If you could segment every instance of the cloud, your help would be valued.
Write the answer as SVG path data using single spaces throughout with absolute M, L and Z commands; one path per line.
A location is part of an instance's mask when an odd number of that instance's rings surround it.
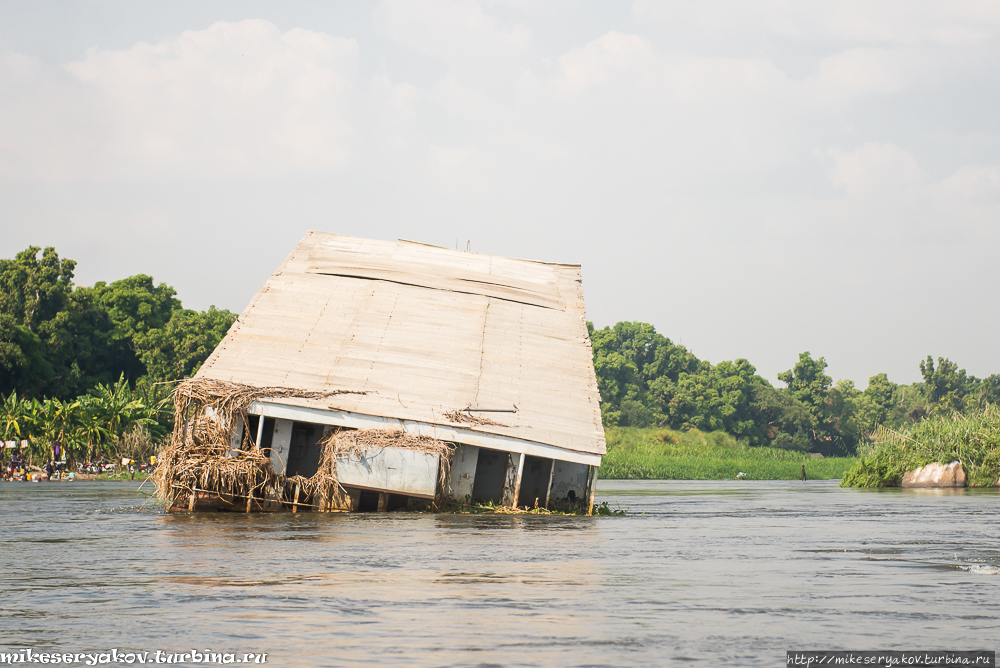
M 187 299 L 238 307 L 307 226 L 380 238 L 408 237 L 451 246 L 459 235 L 484 252 L 584 263 L 590 318 L 603 325 L 622 318 L 648 320 L 713 360 L 747 355 L 767 373 L 789 367 L 795 351 L 810 349 L 842 362 L 862 354 L 872 331 L 898 332 L 898 321 L 934 297 L 956 304 L 988 281 L 1000 226 L 1000 137 L 989 113 L 1000 97 L 994 74 L 1000 57 L 1000 5 L 967 1 L 790 3 L 780 0 L 633 3 L 631 13 L 606 3 L 596 11 L 574 3 L 386 0 L 368 17 L 343 34 L 275 27 L 296 25 L 300 13 L 273 11 L 273 19 L 215 23 L 151 43 L 106 40 L 130 47 L 90 50 L 61 65 L 23 54 L 0 53 L 0 210 L 12 231 L 5 244 L 37 243 L 35 227 L 48 230 L 53 241 L 82 238 L 111 259 L 128 256 L 131 227 L 171 228 L 171 238 L 223 239 L 240 262 L 223 267 L 207 240 L 190 274 L 163 258 Z M 874 368 L 882 359 L 860 359 L 854 379 L 860 382 L 877 370 L 911 369 L 927 346 L 903 332 L 886 349 L 907 357 L 896 366 Z M 931 255 L 938 275 L 959 276 L 968 290 L 955 291 L 926 270 Z M 947 341 L 949 318 L 924 324 Z
M 923 184 L 926 180 L 924 173 L 911 153 L 891 144 L 870 142 L 855 151 L 847 152 L 832 147 L 829 152 L 835 163 L 829 175 L 832 182 L 845 190 L 850 197 L 867 197 L 890 194 L 894 196 L 911 191 Z
M 83 59 L 55 69 L 16 55 L 0 61 L 2 81 L 16 84 L 0 106 L 0 124 L 4 149 L 0 167 L 6 178 L 66 179 L 78 177 L 128 179 L 152 176 L 217 178 L 234 176 L 257 177 L 342 165 L 350 154 L 351 125 L 348 113 L 356 79 L 358 45 L 352 40 L 297 28 L 283 33 L 265 20 L 247 20 L 236 23 L 217 23 L 204 30 L 190 31 L 158 44 L 139 43 L 125 50 L 89 50 Z
M 376 9 L 374 18 L 377 26 L 395 43 L 409 47 L 421 54 L 434 56 L 447 63 L 453 71 L 475 76 L 494 74 L 507 63 L 522 61 L 530 52 L 531 31 L 522 24 L 502 25 L 500 19 L 486 13 L 481 4 L 475 0 L 387 0 Z
M 581 48 L 575 48 L 558 58 L 562 71 L 561 86 L 572 93 L 579 93 L 589 88 L 607 83 L 609 77 L 649 64 L 654 60 L 655 55 L 648 41 L 640 36 L 611 31 Z
M 1000 5 L 978 0 L 957 0 L 946 2 L 911 0 L 896 0 L 874 3 L 863 0 L 838 0 L 822 3 L 790 3 L 779 0 L 748 2 L 744 0 L 705 0 L 699 3 L 665 2 L 658 0 L 636 0 L 632 6 L 632 15 L 643 24 L 665 26 L 677 33 L 687 35 L 684 44 L 700 44 L 704 47 L 717 48 L 724 42 L 739 48 L 753 48 L 776 38 L 807 45 L 811 49 L 840 49 L 849 46 L 952 46 L 977 43 L 989 39 L 1000 25 Z

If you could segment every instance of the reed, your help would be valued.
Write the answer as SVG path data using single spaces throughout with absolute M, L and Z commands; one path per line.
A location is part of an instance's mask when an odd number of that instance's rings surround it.
M 804 453 L 764 447 L 750 447 L 742 444 L 726 432 L 702 432 L 698 430 L 679 432 L 670 429 L 616 428 L 605 429 L 608 449 L 600 470 L 600 477 L 604 479 L 668 479 L 691 480 L 743 479 L 752 480 L 791 480 L 800 478 L 803 464 L 810 479 L 839 479 L 854 462 L 854 458 L 814 458 Z
M 1000 408 L 988 404 L 985 408 L 963 414 L 955 412 L 939 414 L 895 431 L 881 426 L 871 434 L 868 441 L 860 447 L 858 461 L 844 477 L 840 485 L 855 487 L 898 487 L 906 471 L 936 462 L 944 464 L 960 460 L 966 474 L 968 487 L 987 487 L 996 484 L 1000 475 Z

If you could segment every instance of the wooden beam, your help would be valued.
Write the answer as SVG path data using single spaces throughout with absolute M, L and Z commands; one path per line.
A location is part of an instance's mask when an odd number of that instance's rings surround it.
M 556 460 L 550 460 L 550 474 L 545 496 L 545 508 L 549 509 L 550 500 L 554 477 L 555 468 Z
M 595 500 L 596 481 L 599 468 L 594 466 L 589 466 L 589 473 L 587 499 L 587 515 L 593 515 L 593 508 Z
M 255 444 L 257 448 L 261 447 L 264 425 L 265 418 L 264 415 L 260 415 L 256 437 L 256 442 Z
M 518 459 L 515 482 L 514 486 L 513 499 L 511 506 L 516 507 L 518 506 L 519 496 L 522 482 L 524 463 L 525 463 L 526 455 L 522 453 L 518 455 Z

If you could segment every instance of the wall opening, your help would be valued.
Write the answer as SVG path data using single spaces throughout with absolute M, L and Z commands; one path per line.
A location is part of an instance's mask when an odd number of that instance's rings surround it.
M 362 490 L 360 493 L 360 498 L 356 512 L 378 512 L 379 496 L 379 492 L 375 491 Z
M 507 452 L 480 448 L 478 455 L 472 492 L 472 500 L 480 502 L 486 502 L 501 503 L 509 458 Z
M 409 506 L 409 497 L 397 494 L 388 494 L 387 512 L 405 509 Z
M 323 425 L 300 422 L 293 422 L 288 461 L 286 468 L 286 476 L 300 475 L 309 478 L 316 474 L 319 465 L 322 449 L 318 442 L 323 438 L 324 429 Z
M 275 418 L 264 418 L 264 427 L 261 439 L 261 443 L 258 444 L 266 456 L 270 456 L 270 452 L 273 441 L 273 434 L 275 422 Z M 247 416 L 247 432 L 251 442 L 256 441 L 258 431 L 260 416 L 252 415 Z
M 554 460 L 532 456 L 526 456 L 522 472 L 520 491 L 517 502 L 518 507 L 534 507 L 537 499 L 538 507 L 545 507 L 547 500 L 547 493 Z

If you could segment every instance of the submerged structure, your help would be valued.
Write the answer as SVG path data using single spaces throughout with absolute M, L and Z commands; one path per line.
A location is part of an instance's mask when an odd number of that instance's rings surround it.
M 249 511 L 275 509 L 342 511 L 386 510 L 455 501 L 526 507 L 575 506 L 589 512 L 605 442 L 585 315 L 580 266 L 503 258 L 404 241 L 385 242 L 310 231 L 263 286 L 198 373 L 176 390 L 176 429 L 155 476 L 161 497 L 173 507 L 192 509 L 209 505 Z

